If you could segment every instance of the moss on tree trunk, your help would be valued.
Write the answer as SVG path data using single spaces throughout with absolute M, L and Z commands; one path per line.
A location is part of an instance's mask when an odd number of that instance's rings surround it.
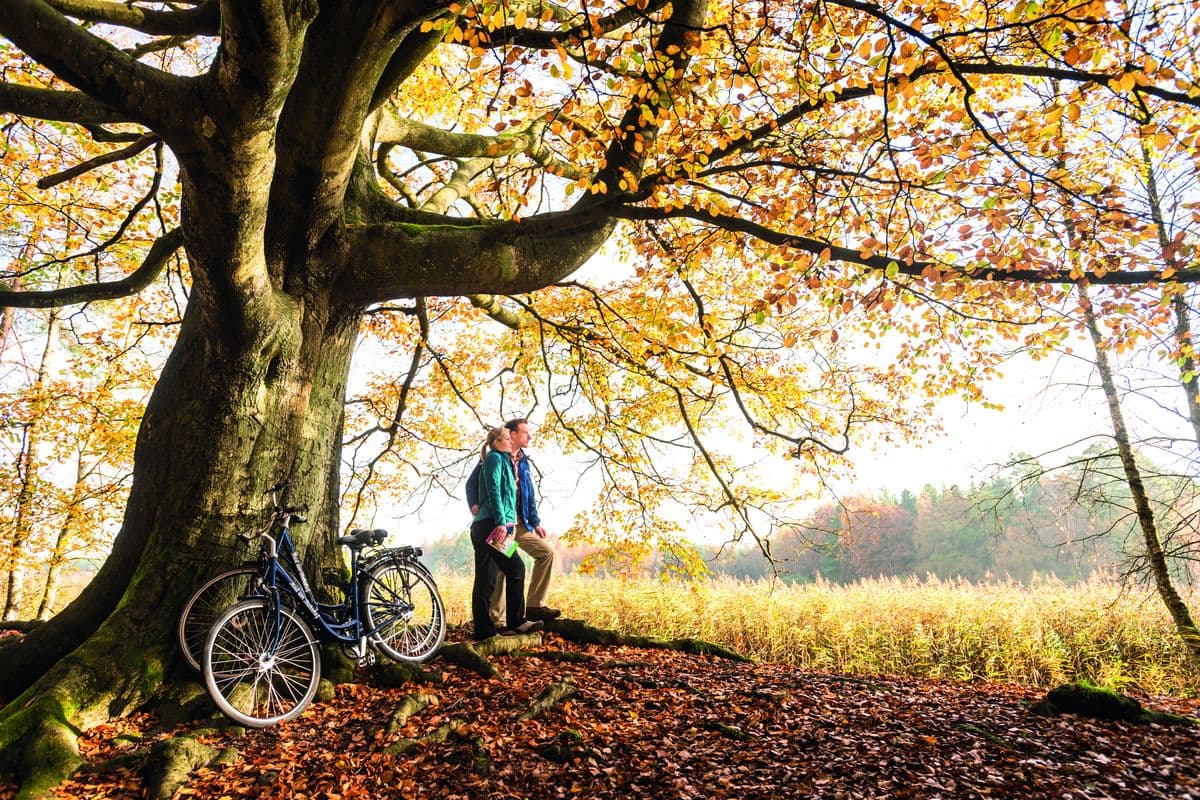
M 259 526 L 265 504 L 264 490 L 286 475 L 295 479 L 291 503 L 308 503 L 310 523 L 292 531 L 309 576 L 320 575 L 323 562 L 336 567 L 337 499 L 341 405 L 356 326 L 353 316 L 339 322 L 314 312 L 312 304 L 296 317 L 263 321 L 261 336 L 227 340 L 192 323 L 203 314 L 200 302 L 190 304 L 179 339 L 155 391 L 139 435 L 134 479 L 125 519 L 111 555 L 91 585 L 58 616 L 0 649 L 0 695 L 16 698 L 0 713 L 0 766 L 20 776 L 25 796 L 39 796 L 71 773 L 80 763 L 75 742 L 79 731 L 157 700 L 165 681 L 194 682 L 176 651 L 174 630 L 179 608 L 206 572 L 242 561 L 248 550 L 235 534 Z

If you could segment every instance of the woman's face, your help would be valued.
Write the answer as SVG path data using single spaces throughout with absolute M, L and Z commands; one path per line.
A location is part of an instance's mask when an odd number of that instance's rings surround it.
M 507 453 L 512 451 L 512 443 L 511 432 L 505 427 L 495 442 L 494 449 Z

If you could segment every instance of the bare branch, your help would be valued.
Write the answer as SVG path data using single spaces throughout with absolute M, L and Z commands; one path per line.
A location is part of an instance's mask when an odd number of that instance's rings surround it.
M 36 184 L 39 189 L 47 189 L 65 182 L 102 166 L 126 160 L 135 156 L 150 147 L 162 140 L 155 134 L 144 134 L 128 147 L 94 158 L 56 174 L 39 179 Z
M 23 116 L 95 126 L 108 123 L 132 121 L 132 117 L 108 106 L 81 92 L 51 90 L 9 83 L 0 83 L 0 111 Z
M 13 291 L 4 286 L 0 291 L 0 307 L 45 308 L 123 297 L 135 294 L 150 284 L 157 276 L 183 242 L 183 235 L 181 229 L 176 228 L 159 238 L 151 247 L 144 261 L 133 273 L 118 281 L 89 284 L 44 291 Z
M 927 270 L 933 270 L 941 276 L 994 281 L 1040 283 L 1077 284 L 1082 277 L 1064 269 L 964 269 L 929 261 L 905 260 L 874 254 L 864 257 L 860 251 L 809 237 L 784 232 L 738 217 L 714 212 L 707 209 L 683 208 L 667 209 L 619 206 L 620 196 L 607 198 L 606 203 L 614 207 L 611 213 L 618 218 L 644 220 L 660 220 L 672 218 L 688 218 L 729 231 L 743 233 L 771 244 L 791 247 L 817 255 L 827 252 L 830 259 L 855 264 L 882 271 L 893 269 L 901 274 L 917 277 L 928 275 Z M 1177 272 L 1165 278 L 1162 270 L 1115 271 L 1086 277 L 1090 283 L 1100 285 L 1141 285 L 1161 282 L 1200 283 L 1200 268 Z

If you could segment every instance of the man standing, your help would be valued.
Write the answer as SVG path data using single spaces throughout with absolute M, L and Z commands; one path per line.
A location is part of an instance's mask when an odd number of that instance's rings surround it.
M 548 593 L 556 558 L 555 548 L 547 538 L 547 533 L 540 521 L 533 484 L 531 462 L 523 449 L 532 441 L 528 419 L 519 418 L 508 421 L 505 426 L 511 433 L 512 448 L 510 453 L 517 486 L 516 506 L 517 510 L 516 538 L 519 548 L 531 557 L 534 563 L 528 585 L 526 603 L 526 618 L 530 620 L 551 620 L 561 615 L 559 610 L 546 606 L 545 601 Z M 504 594 L 504 581 L 501 575 L 491 597 L 490 614 L 494 622 L 501 616 Z

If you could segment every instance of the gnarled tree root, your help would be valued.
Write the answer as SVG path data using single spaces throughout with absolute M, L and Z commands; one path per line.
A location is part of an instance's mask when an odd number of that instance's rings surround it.
M 544 689 L 534 701 L 522 712 L 515 717 L 519 721 L 527 721 L 535 718 L 546 712 L 555 705 L 577 694 L 578 690 L 576 686 L 563 682 L 551 684 Z
M 443 646 L 439 652 L 440 656 L 451 663 L 476 672 L 486 678 L 495 678 L 499 676 L 499 672 L 488 656 L 507 654 L 542 645 L 542 635 L 535 633 L 510 636 L 495 636 L 476 642 L 462 642 Z
M 1104 720 L 1117 720 L 1143 724 L 1153 723 L 1187 725 L 1199 725 L 1200 721 L 1193 718 L 1166 713 L 1147 710 L 1135 699 L 1106 688 L 1081 683 L 1063 685 L 1051 690 L 1044 699 L 1031 707 L 1032 712 L 1049 716 L 1068 713 Z
M 466 723 L 461 720 L 454 719 L 443 724 L 429 733 L 419 738 L 409 738 L 401 739 L 385 748 L 384 753 L 393 756 L 400 756 L 424 744 L 440 744 L 454 738 L 464 741 L 470 741 L 465 732 L 467 728 Z
M 401 663 L 388 661 L 376 665 L 373 671 L 373 679 L 375 684 L 387 688 L 398 688 L 409 683 L 424 683 L 439 684 L 444 681 L 444 677 L 440 671 L 427 669 L 420 665 L 409 663 Z
M 595 627 L 582 620 L 560 618 L 545 622 L 545 630 L 577 643 L 613 646 L 623 646 L 652 649 L 662 649 L 695 654 L 716 656 L 742 662 L 751 662 L 751 659 L 730 648 L 701 639 L 689 638 L 666 639 L 630 634 L 622 634 L 612 630 Z
M 416 715 L 430 706 L 438 703 L 437 698 L 433 695 L 423 694 L 405 695 L 391 715 L 384 729 L 387 734 L 394 734 L 404 727 L 412 716 Z
M 82 645 L 52 667 L 0 712 L 0 770 L 15 775 L 21 783 L 19 799 L 44 797 L 82 765 L 77 740 L 83 730 L 144 705 L 163 681 L 164 668 L 174 654 L 165 624 L 158 620 L 117 612 Z
M 65 706 L 55 695 L 46 695 L 7 717 L 0 725 L 0 770 L 17 775 L 22 783 L 16 800 L 31 800 L 48 796 L 55 787 L 75 773 L 83 763 L 79 754 L 77 742 L 80 731 L 69 722 L 69 706 Z
M 155 800 L 169 800 L 179 788 L 186 783 L 190 775 L 195 769 L 209 764 L 218 758 L 219 753 L 216 749 L 203 744 L 191 737 L 178 737 L 160 741 L 152 749 L 143 767 L 142 774 L 149 792 L 149 796 Z
M 590 654 L 574 651 L 543 650 L 537 651 L 530 651 L 520 650 L 512 653 L 513 657 L 535 658 L 552 661 L 575 663 L 594 663 L 597 659 Z
M 550 741 L 537 745 L 535 749 L 538 754 L 547 760 L 559 764 L 566 764 L 578 760 L 593 759 L 600 760 L 598 755 L 587 743 L 581 732 L 574 730 L 566 730 L 561 732 Z

